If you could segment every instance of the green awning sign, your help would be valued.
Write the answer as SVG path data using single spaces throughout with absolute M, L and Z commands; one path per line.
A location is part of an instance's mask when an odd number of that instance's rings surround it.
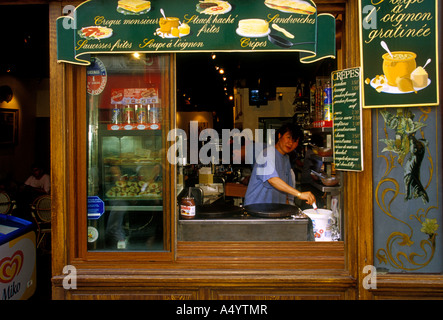
M 439 80 L 438 69 L 439 65 L 438 40 L 438 0 L 404 0 L 400 1 L 386 0 L 360 0 L 360 21 L 361 61 L 364 83 L 362 87 L 363 93 L 363 107 L 369 108 L 384 107 L 409 107 L 439 104 Z
M 208 0 L 204 1 L 192 0 L 154 0 L 150 1 L 140 0 L 90 0 L 81 4 L 67 16 L 59 17 L 57 21 L 57 61 L 85 65 L 90 64 L 90 55 L 99 53 L 172 52 L 238 52 L 293 51 L 300 52 L 300 62 L 308 63 L 329 57 L 335 58 L 335 18 L 330 14 L 318 14 L 315 2 L 307 0 Z

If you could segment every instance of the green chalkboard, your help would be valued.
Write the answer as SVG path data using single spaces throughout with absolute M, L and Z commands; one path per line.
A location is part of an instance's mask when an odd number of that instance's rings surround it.
M 363 171 L 363 159 L 361 111 L 361 94 L 360 90 L 361 82 L 361 69 L 359 67 L 343 70 L 339 70 L 332 73 L 332 87 L 333 109 L 333 136 L 334 162 L 336 170 L 359 171 Z

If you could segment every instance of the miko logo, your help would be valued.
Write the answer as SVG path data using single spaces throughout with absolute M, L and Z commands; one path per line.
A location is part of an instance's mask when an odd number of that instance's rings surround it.
M 13 257 L 7 257 L 3 258 L 0 262 L 0 283 L 8 283 L 12 281 L 15 277 L 15 276 L 19 274 L 22 268 L 23 264 L 24 256 L 22 251 L 18 250 L 11 256 Z

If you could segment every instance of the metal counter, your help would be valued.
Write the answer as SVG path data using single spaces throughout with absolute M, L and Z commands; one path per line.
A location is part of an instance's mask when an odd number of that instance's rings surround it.
M 259 218 L 248 215 L 236 215 L 231 217 L 223 218 L 202 219 L 197 217 L 191 220 L 178 220 L 178 240 L 181 241 L 310 241 L 314 240 L 312 233 L 312 224 L 309 218 Z

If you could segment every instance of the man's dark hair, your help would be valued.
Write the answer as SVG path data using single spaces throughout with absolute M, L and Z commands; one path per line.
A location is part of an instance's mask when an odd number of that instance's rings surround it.
M 304 135 L 303 131 L 299 125 L 291 123 L 284 123 L 276 132 L 276 141 L 277 143 L 279 134 L 282 136 L 287 132 L 289 132 L 295 142 L 298 138 L 299 140 L 299 144 L 300 146 L 303 142 Z

